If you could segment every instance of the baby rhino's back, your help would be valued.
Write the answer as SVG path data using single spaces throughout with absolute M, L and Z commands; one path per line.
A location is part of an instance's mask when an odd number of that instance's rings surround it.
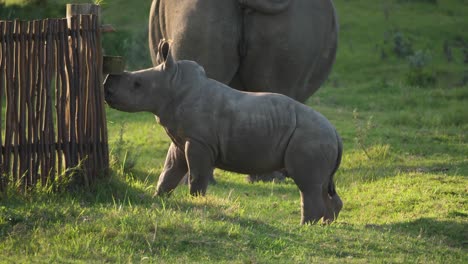
M 297 125 L 297 110 L 301 104 L 283 95 L 267 93 L 245 93 L 235 91 L 235 95 L 227 97 L 222 108 L 218 113 L 218 135 L 219 153 L 217 163 L 217 167 L 228 170 L 244 173 L 257 173 L 270 172 L 284 167 L 284 155 L 289 141 Z

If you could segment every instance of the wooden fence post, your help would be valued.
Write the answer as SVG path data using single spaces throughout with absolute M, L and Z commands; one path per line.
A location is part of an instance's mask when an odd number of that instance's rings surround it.
M 94 144 L 94 146 L 86 146 L 92 148 L 87 150 L 93 152 L 93 160 L 92 171 L 86 171 L 92 174 L 99 173 L 108 174 L 109 156 L 107 141 L 108 141 L 107 130 L 107 121 L 106 121 L 104 104 L 100 103 L 104 101 L 103 80 L 104 80 L 102 71 L 103 59 L 101 40 L 101 31 L 109 32 L 113 31 L 113 28 L 109 26 L 103 27 L 101 21 L 101 9 L 99 5 L 91 4 L 67 4 L 66 9 L 66 15 L 69 26 L 70 27 L 72 19 L 71 18 L 75 16 L 86 15 L 93 15 L 97 18 L 98 30 L 96 33 L 97 40 L 96 41 L 97 45 L 96 50 L 96 62 L 98 74 L 99 88 L 94 95 L 97 98 L 89 98 L 97 102 L 95 110 L 99 114 L 95 117 L 100 121 L 91 125 L 91 135 L 93 135 L 94 139 L 99 138 L 101 139 L 100 145 Z M 85 175 L 86 186 L 93 179 L 89 179 Z M 93 127 L 98 124 L 102 125 L 104 127 Z M 97 148 L 99 151 L 95 152 Z
M 98 24 L 101 25 L 101 9 L 99 5 L 91 4 L 67 4 L 66 7 L 66 16 L 68 20 L 69 24 L 69 28 L 70 26 L 70 19 L 72 16 L 85 15 L 94 15 L 98 17 Z
M 0 113 L 0 192 L 5 191 L 11 177 L 13 182 L 19 182 L 25 189 L 39 182 L 43 184 L 54 184 L 55 180 L 61 181 L 61 176 L 73 176 L 76 171 L 80 176 L 86 188 L 99 177 L 107 174 L 109 170 L 109 156 L 106 115 L 104 103 L 103 74 L 103 57 L 101 32 L 113 32 L 112 26 L 102 26 L 100 18 L 101 11 L 99 5 L 87 4 L 68 4 L 67 9 L 67 19 L 49 19 L 25 22 L 17 21 L 0 21 L 0 110 L 5 102 L 5 113 Z

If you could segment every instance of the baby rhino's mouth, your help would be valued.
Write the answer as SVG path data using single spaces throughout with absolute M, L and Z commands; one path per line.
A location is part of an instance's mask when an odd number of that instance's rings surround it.
M 116 109 L 118 109 L 118 104 L 113 93 L 108 90 L 110 89 L 105 89 L 104 95 L 105 99 L 105 103 L 110 107 Z
M 105 80 L 104 83 L 104 95 L 106 103 L 110 106 L 114 108 L 114 104 L 115 105 L 113 101 L 114 95 L 113 87 L 118 84 L 120 78 L 118 76 L 112 75 L 108 75 Z
M 120 98 L 114 94 L 110 92 L 106 91 L 105 94 L 105 101 L 109 107 L 121 111 L 125 111 L 125 112 L 129 111 L 128 106 L 128 102 L 122 101 L 121 99 L 123 98 Z
M 108 89 L 105 89 L 104 95 L 105 99 L 105 102 L 110 106 L 114 105 L 113 104 L 112 96 Z
M 120 109 L 118 104 L 112 95 L 109 95 L 107 92 L 105 95 L 105 103 L 110 107 L 114 109 L 120 110 L 118 109 Z

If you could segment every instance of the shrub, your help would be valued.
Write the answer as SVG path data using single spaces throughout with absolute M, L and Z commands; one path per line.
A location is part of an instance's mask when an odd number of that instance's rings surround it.
M 435 75 L 432 71 L 424 70 L 412 70 L 407 73 L 406 79 L 407 83 L 407 84 L 412 86 L 427 87 L 435 85 L 437 81 L 437 79 Z
M 398 31 L 396 31 L 393 36 L 393 43 L 394 47 L 393 48 L 394 53 L 399 57 L 404 58 L 413 54 L 413 50 L 411 40 L 405 37 L 405 36 L 402 32 Z
M 407 84 L 413 86 L 426 87 L 435 85 L 437 81 L 435 74 L 432 69 L 428 69 L 428 65 L 432 62 L 432 56 L 428 51 L 424 51 L 418 50 L 412 55 L 408 57 L 409 66 L 409 70 L 406 76 L 406 80 Z

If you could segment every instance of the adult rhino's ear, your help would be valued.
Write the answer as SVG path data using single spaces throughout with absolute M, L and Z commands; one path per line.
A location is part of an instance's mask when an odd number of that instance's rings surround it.
M 169 42 L 165 40 L 161 40 L 158 46 L 158 54 L 160 61 L 162 61 L 165 70 L 166 69 L 170 69 L 175 66 L 175 62 L 170 52 L 170 46 Z

